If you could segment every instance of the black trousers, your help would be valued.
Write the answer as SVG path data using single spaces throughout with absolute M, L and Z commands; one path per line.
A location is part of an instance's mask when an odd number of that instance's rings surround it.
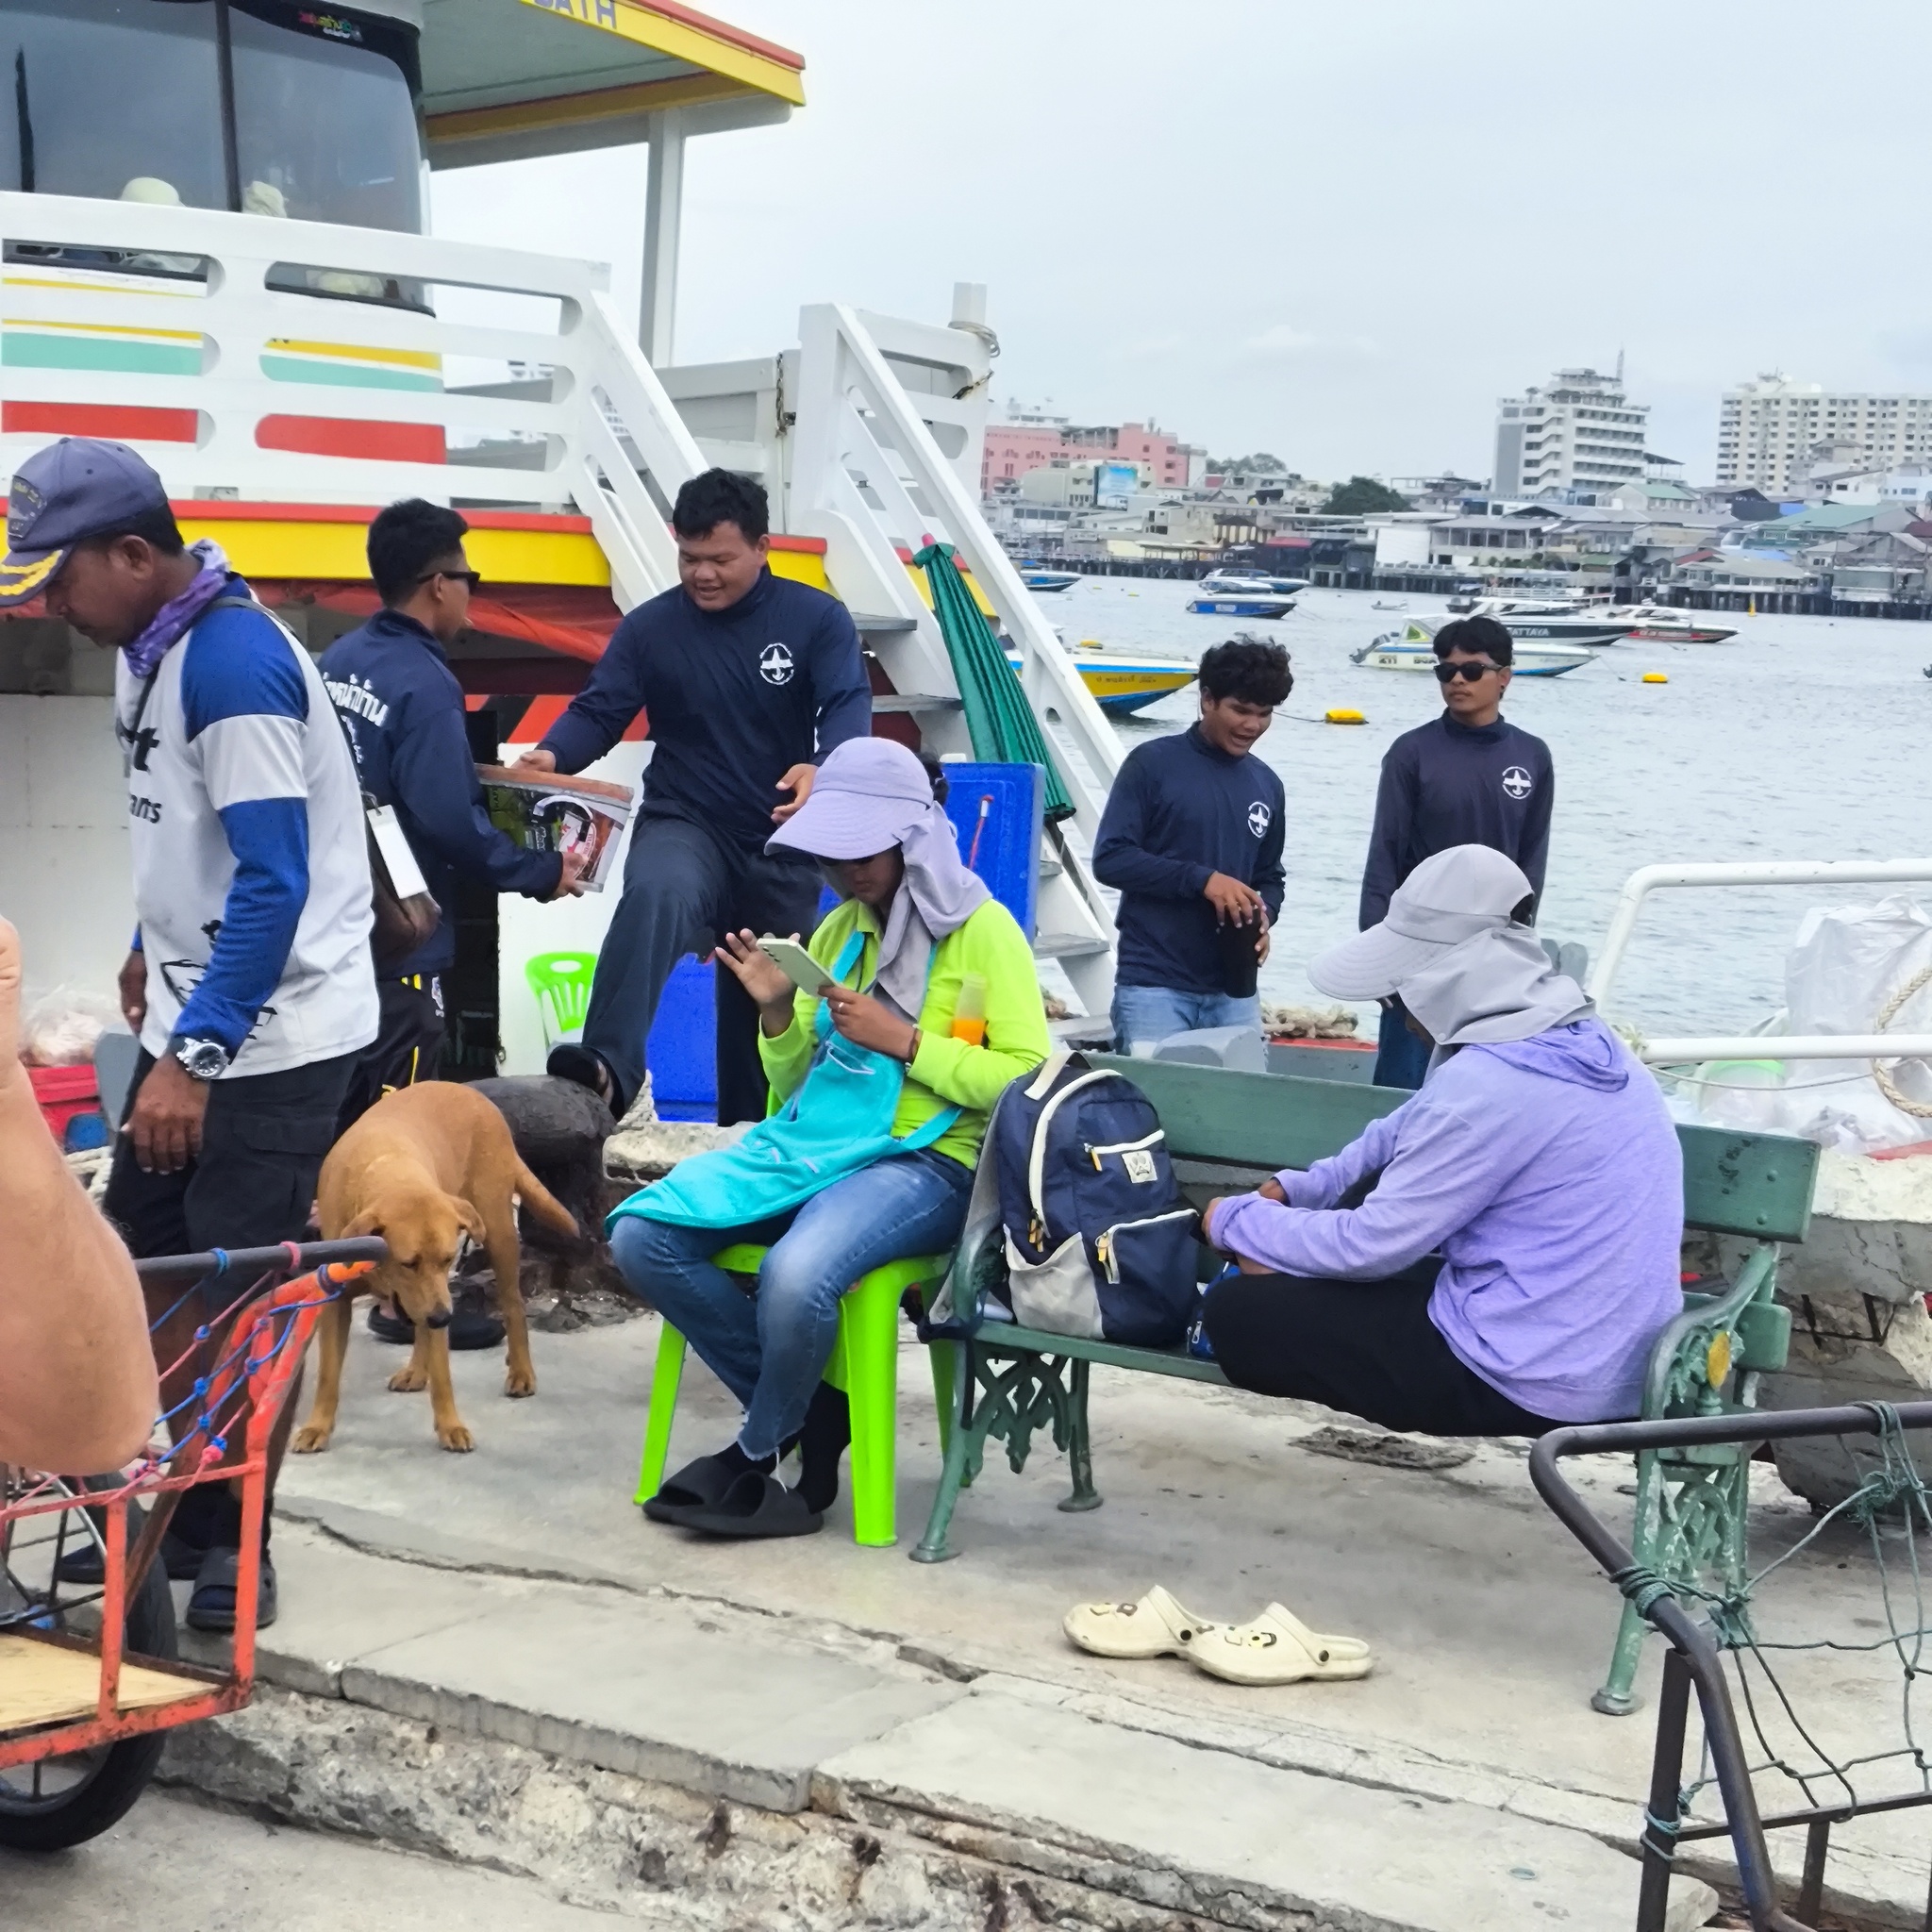
M 1460 1361 L 1429 1319 L 1427 1307 L 1440 1263 L 1430 1259 L 1391 1279 L 1370 1282 L 1308 1279 L 1281 1274 L 1230 1276 L 1211 1290 L 1204 1304 L 1204 1322 L 1218 1361 L 1233 1385 L 1259 1393 L 1311 1401 L 1389 1428 L 1442 1436 L 1540 1435 L 1562 1424 L 1524 1410 Z
M 696 823 L 675 817 L 643 817 L 634 824 L 622 893 L 599 956 L 582 1041 L 610 1067 L 618 1090 L 614 1111 L 621 1115 L 635 1098 L 645 1075 L 645 1041 L 666 981 L 683 955 L 708 951 L 727 929 L 810 936 L 822 884 L 815 865 L 745 850 Z M 764 1118 L 769 1091 L 757 1048 L 758 1008 L 727 968 L 716 968 L 718 1119 L 722 1124 Z
M 406 978 L 384 978 L 377 981 L 380 1012 L 377 1039 L 356 1058 L 335 1128 L 337 1138 L 389 1091 L 437 1078 L 444 1040 L 444 1007 L 440 976 L 417 974 Z
M 137 1258 L 201 1252 L 216 1247 L 236 1250 L 300 1240 L 308 1225 L 321 1163 L 333 1141 L 338 1114 L 358 1056 L 350 1055 L 281 1072 L 216 1081 L 209 1093 L 199 1156 L 172 1175 L 142 1171 L 126 1136 L 118 1139 L 103 1207 Z M 173 1526 L 189 1542 L 232 1548 L 240 1537 L 240 1505 L 225 1486 L 204 1485 L 186 1492 Z M 188 1349 L 195 1325 L 225 1304 L 212 1301 L 205 1310 L 192 1298 L 153 1335 L 157 1362 L 164 1368 Z M 179 1283 L 148 1291 L 149 1323 L 158 1322 L 181 1294 Z M 142 1051 L 130 1084 L 124 1121 L 155 1060 Z M 167 1408 L 185 1398 L 192 1366 L 161 1391 Z

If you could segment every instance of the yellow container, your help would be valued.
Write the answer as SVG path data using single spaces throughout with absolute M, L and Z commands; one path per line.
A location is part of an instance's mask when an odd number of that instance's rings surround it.
M 1656 672 L 1650 672 L 1642 675 L 1641 681 L 1646 684 L 1660 685 L 1667 684 L 1669 680 L 1667 675 Z
M 950 1025 L 951 1036 L 974 1045 L 983 1044 L 986 1029 L 986 1005 L 987 986 L 984 974 L 969 971 L 962 974 L 960 990 Z
M 1328 709 L 1324 714 L 1325 722 L 1336 724 L 1352 725 L 1359 725 L 1367 723 L 1365 715 L 1356 709 L 1337 708 Z

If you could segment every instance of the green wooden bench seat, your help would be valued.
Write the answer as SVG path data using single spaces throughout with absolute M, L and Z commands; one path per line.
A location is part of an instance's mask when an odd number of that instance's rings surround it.
M 1755 1406 L 1758 1374 L 1784 1366 L 1790 1318 L 1774 1301 L 1776 1244 L 1805 1239 L 1819 1155 L 1814 1144 L 1790 1139 L 1683 1125 L 1686 1228 L 1724 1239 L 1731 1261 L 1720 1292 L 1693 1294 L 1652 1353 L 1643 1414 L 1647 1417 L 1715 1413 Z M 1069 1457 L 1073 1491 L 1058 1507 L 1069 1511 L 1096 1507 L 1087 1412 L 1091 1365 L 1226 1385 L 1219 1366 L 1176 1349 L 1139 1349 L 989 1322 L 956 1348 L 955 1413 L 941 1480 L 915 1561 L 942 1561 L 958 1493 L 980 1473 L 989 1440 L 1004 1442 L 1009 1466 L 1020 1471 L 1040 1429 Z M 1284 1169 L 1303 1169 L 1338 1151 L 1409 1096 L 1401 1091 L 1296 1076 L 1247 1074 L 1174 1063 L 1091 1055 L 1092 1065 L 1114 1067 L 1140 1085 L 1158 1111 L 1184 1191 L 1197 1206 Z M 1737 1584 L 1743 1574 L 1749 1448 L 1641 1456 L 1634 1545 L 1638 1559 L 1668 1579 Z M 1592 1702 L 1615 1714 L 1636 1707 L 1631 1690 L 1644 1624 L 1626 1607 L 1607 1681 Z M 996 1268 L 998 1249 L 991 1243 L 974 1266 Z

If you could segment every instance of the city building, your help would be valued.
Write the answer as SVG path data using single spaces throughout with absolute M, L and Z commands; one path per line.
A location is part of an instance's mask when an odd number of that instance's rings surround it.
M 1090 458 L 1036 467 L 1020 478 L 1019 495 L 1028 502 L 1074 508 L 1127 508 L 1131 497 L 1156 486 L 1151 464 Z
M 1584 367 L 1557 372 L 1549 384 L 1500 401 L 1495 447 L 1493 493 L 1502 498 L 1533 498 L 1546 493 L 1602 492 L 1643 477 L 1646 465 L 1644 449 L 1648 407 L 1628 402 L 1620 372 L 1611 376 Z
M 1727 391 L 1722 399 L 1716 475 L 1720 486 L 1758 489 L 1772 495 L 1811 493 L 1804 488 L 1816 471 L 1896 471 L 1932 458 L 1932 393 L 1827 391 L 1821 385 L 1791 382 L 1774 371 Z
M 1117 425 L 1074 425 L 1067 418 L 1038 409 L 1013 409 L 1008 421 L 987 425 L 982 455 L 982 498 L 990 498 L 1017 486 L 1029 471 L 1103 458 L 1146 467 L 1156 487 L 1187 489 L 1199 482 L 1206 466 L 1206 453 L 1152 425 L 1131 422 Z

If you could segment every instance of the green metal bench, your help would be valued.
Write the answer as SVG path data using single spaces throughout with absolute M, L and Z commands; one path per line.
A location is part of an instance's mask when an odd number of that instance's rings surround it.
M 1677 1129 L 1684 1155 L 1686 1228 L 1746 1244 L 1722 1293 L 1687 1295 L 1685 1312 L 1660 1336 L 1650 1363 L 1643 1413 L 1645 1419 L 1727 1412 L 1755 1406 L 1758 1374 L 1785 1365 L 1790 1317 L 1774 1300 L 1777 1245 L 1806 1237 L 1819 1150 L 1797 1140 L 1689 1126 Z M 1220 1367 L 1185 1352 L 1121 1346 L 990 1322 L 956 1348 L 955 1416 L 940 1487 L 914 1560 L 936 1563 L 953 1554 L 946 1540 L 959 1492 L 980 1473 L 989 1441 L 1003 1441 L 1011 1469 L 1023 1469 L 1036 1434 L 1045 1428 L 1069 1461 L 1073 1489 L 1060 1509 L 1090 1510 L 1102 1501 L 1093 1485 L 1088 1414 L 1091 1365 L 1226 1385 Z M 1251 1189 L 1268 1173 L 1305 1168 L 1339 1150 L 1408 1097 L 1400 1091 L 1295 1076 L 1241 1074 L 1198 1066 L 1092 1055 L 1092 1065 L 1114 1067 L 1135 1081 L 1158 1108 L 1184 1191 L 1198 1207 L 1215 1194 Z M 1749 1447 L 1640 1455 L 1634 1547 L 1639 1561 L 1669 1580 L 1735 1585 L 1744 1575 Z M 1626 1607 L 1607 1681 L 1591 1701 L 1605 1713 L 1627 1713 L 1644 1624 Z M 995 1240 L 965 1270 L 975 1281 L 995 1275 L 1000 1253 Z

